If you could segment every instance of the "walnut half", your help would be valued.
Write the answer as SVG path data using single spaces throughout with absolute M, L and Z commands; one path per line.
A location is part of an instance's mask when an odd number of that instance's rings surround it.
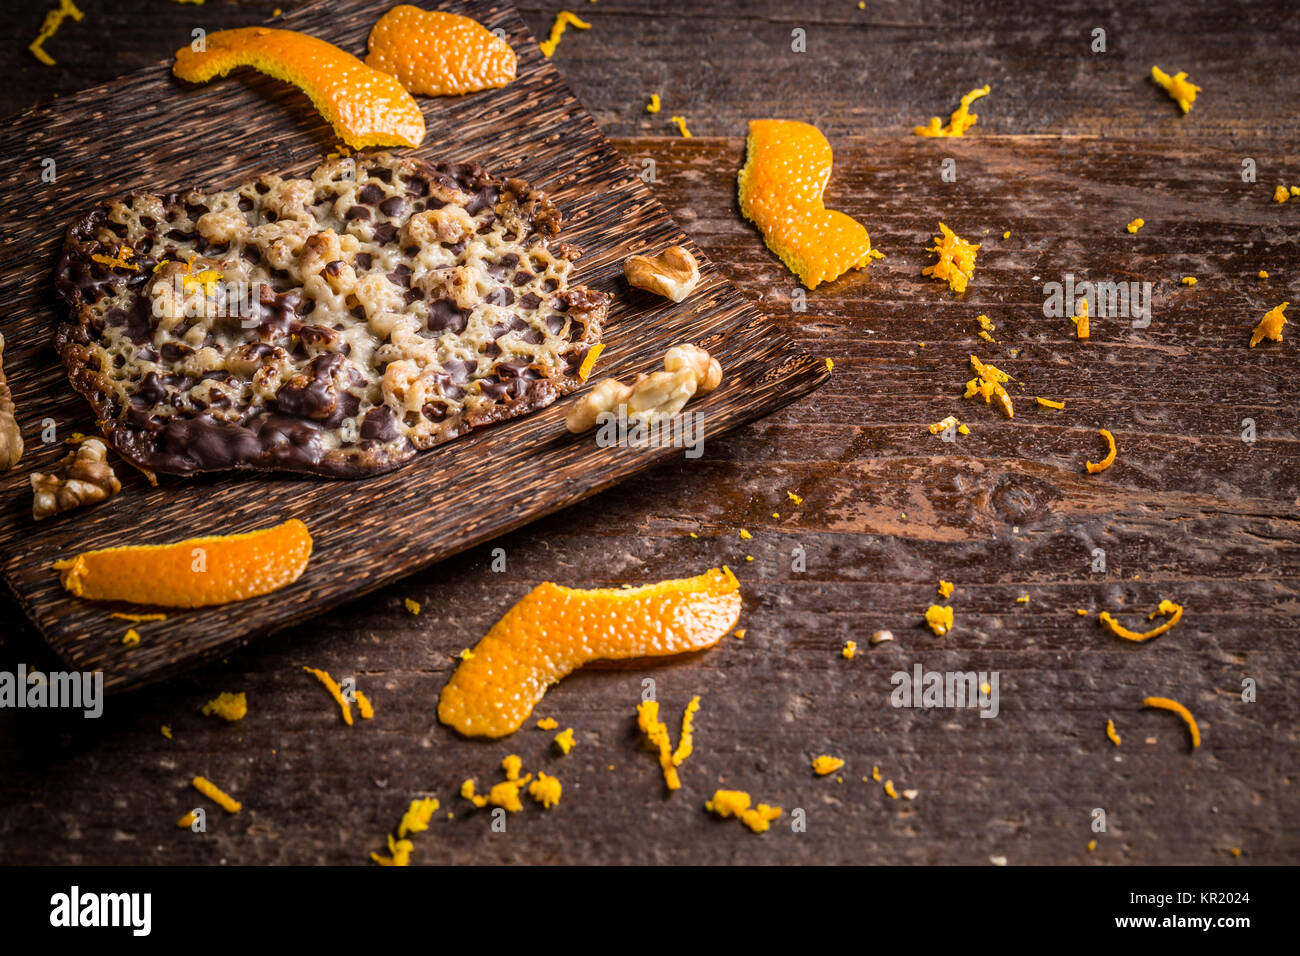
M 664 296 L 675 302 L 681 302 L 691 293 L 701 278 L 698 264 L 691 252 L 680 246 L 670 246 L 656 256 L 633 255 L 624 262 L 625 275 L 630 285 Z
M 79 444 L 59 464 L 59 470 L 47 474 L 36 472 L 30 476 L 33 492 L 33 517 L 38 520 L 82 506 L 104 501 L 121 490 L 121 485 L 107 459 L 107 448 L 99 439 L 87 439 Z
M 615 411 L 622 405 L 626 406 L 626 417 L 649 423 L 676 415 L 693 396 L 711 391 L 720 383 L 722 375 L 721 365 L 708 352 L 694 345 L 687 344 L 672 347 L 665 355 L 663 371 L 640 375 L 630 387 L 612 378 L 600 380 L 571 408 L 566 418 L 566 427 L 570 432 L 581 433 L 594 427 L 600 414 Z
M 4 337 L 0 334 L 0 469 L 10 469 L 17 463 L 23 452 L 24 446 L 20 429 L 15 417 L 15 408 L 3 369 Z

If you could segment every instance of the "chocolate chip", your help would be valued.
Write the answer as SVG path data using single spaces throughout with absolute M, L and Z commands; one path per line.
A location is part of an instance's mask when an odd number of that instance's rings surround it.
M 344 217 L 346 221 L 359 220 L 371 220 L 371 211 L 363 206 L 353 205 L 345 213 Z
M 459 308 L 452 302 L 445 300 L 437 300 L 430 303 L 426 320 L 426 327 L 432 332 L 440 332 L 451 331 L 457 334 L 463 333 L 466 329 L 470 312 Z
M 375 407 L 369 410 L 363 418 L 360 433 L 363 438 L 388 443 L 399 437 L 396 425 L 396 417 L 392 409 L 385 405 Z
M 381 212 L 387 216 L 392 217 L 399 217 L 405 209 L 406 201 L 401 197 L 394 196 L 384 200 L 379 207 Z
M 369 205 L 373 205 L 381 201 L 384 195 L 382 188 L 375 184 L 371 183 L 363 187 L 358 193 L 358 197 L 361 202 Z
M 383 244 L 388 244 L 393 242 L 397 233 L 397 228 L 391 223 L 381 223 L 376 225 L 373 231 L 373 240 L 378 243 Z

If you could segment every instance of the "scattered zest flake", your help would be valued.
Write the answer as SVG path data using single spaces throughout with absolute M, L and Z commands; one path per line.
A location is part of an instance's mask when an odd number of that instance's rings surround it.
M 60 0 L 59 6 L 47 12 L 36 37 L 29 45 L 30 52 L 42 63 L 48 66 L 53 66 L 56 62 L 43 48 L 44 42 L 53 36 L 66 18 L 70 17 L 75 21 L 81 21 L 84 15 L 71 0 Z
M 1016 603 L 1023 604 L 1028 604 L 1030 599 L 1029 595 L 1023 595 L 1016 598 Z
M 813 759 L 811 765 L 814 772 L 820 776 L 826 776 L 842 768 L 846 764 L 843 759 L 827 755 L 820 755 Z
M 1114 463 L 1117 455 L 1117 449 L 1114 437 L 1110 431 L 1105 429 L 1100 429 L 1099 434 L 1106 440 L 1108 447 L 1108 453 L 1100 462 L 1094 463 L 1089 460 L 1084 463 L 1088 474 L 1095 474 L 1105 471 Z
M 1107 612 L 1103 611 L 1099 616 L 1099 625 L 1108 630 L 1117 637 L 1136 642 L 1149 640 L 1172 629 L 1180 621 L 1184 607 L 1168 600 L 1162 600 L 1157 609 L 1148 617 L 1149 621 L 1157 616 L 1169 616 L 1166 621 L 1152 630 L 1145 632 L 1134 632 L 1123 627 Z
M 1153 66 L 1151 73 L 1153 80 L 1167 92 L 1171 98 L 1177 102 L 1184 115 L 1188 112 L 1201 88 L 1190 83 L 1186 72 L 1179 72 L 1172 77 L 1165 73 L 1158 66 Z
M 1284 313 L 1290 302 L 1284 302 L 1265 313 L 1253 331 L 1249 344 L 1251 349 L 1265 339 L 1280 343 L 1283 339 L 1282 329 L 1287 322 Z
M 538 720 L 536 725 L 538 729 L 545 730 L 553 730 L 558 727 L 558 722 L 553 718 L 543 718 Z
M 304 666 L 303 670 L 313 675 L 329 692 L 339 706 L 345 723 L 349 726 L 353 726 L 353 720 L 349 703 L 343 696 L 340 685 L 325 671 Z
M 536 780 L 531 783 L 528 788 L 529 795 L 546 809 L 549 809 L 559 802 L 562 792 L 562 787 L 557 778 L 548 775 L 543 772 L 539 772 Z
M 1141 218 L 1136 218 L 1126 225 L 1127 231 L 1132 234 L 1134 234 L 1145 225 L 1145 221 Z
M 834 367 L 834 363 L 831 358 L 827 357 L 825 360 L 825 366 L 828 372 L 833 371 Z
M 1181 281 L 1183 285 L 1191 287 L 1196 285 L 1198 281 L 1197 277 L 1189 276 L 1184 276 Z
M 938 261 L 933 265 L 922 268 L 922 275 L 931 276 L 948 282 L 951 290 L 960 294 L 965 292 L 968 282 L 972 278 L 975 266 L 978 244 L 971 244 L 955 234 L 946 224 L 940 222 L 939 226 L 941 235 L 934 237 L 935 245 L 926 249 L 936 253 Z
M 671 116 L 670 120 L 677 128 L 680 134 L 684 138 L 691 138 L 692 134 L 687 127 L 685 117 L 681 116 Z
M 733 636 L 738 640 L 744 640 L 747 632 L 746 628 L 738 628 L 733 632 Z
M 982 396 L 986 404 L 995 404 L 1007 418 L 1014 418 L 1014 408 L 1010 397 L 1002 383 L 1010 381 L 1010 376 L 995 366 L 985 364 L 973 353 L 970 357 L 970 364 L 976 373 L 976 377 L 967 381 L 963 398 L 970 399 Z
M 553 742 L 562 754 L 566 755 L 571 752 L 575 745 L 574 730 L 570 727 L 556 735 Z M 552 721 L 552 728 L 556 724 Z
M 539 44 L 544 56 L 549 59 L 554 53 L 567 26 L 571 25 L 579 29 L 585 30 L 590 28 L 591 24 L 582 20 L 570 11 L 564 10 L 557 15 L 550 32 L 549 38 Z
M 841 654 L 844 659 L 851 660 L 855 657 L 857 650 L 857 645 L 855 641 L 850 640 L 845 643 L 841 650 Z
M 1065 402 L 1046 399 L 1042 397 L 1037 397 L 1036 400 L 1037 404 L 1043 407 L 1060 410 L 1065 408 Z
M 464 781 L 459 794 L 479 808 L 489 805 L 500 807 L 511 813 L 522 810 L 522 803 L 519 797 L 520 792 L 532 778 L 532 773 L 520 778 L 521 760 L 517 755 L 508 755 L 501 764 L 506 779 L 492 787 L 487 795 L 476 794 L 473 777 Z
M 234 722 L 243 718 L 247 713 L 246 693 L 235 693 L 223 692 L 202 706 L 202 715 L 209 716 L 215 715 L 229 722 Z
M 373 706 L 366 696 L 358 689 L 354 691 L 355 700 L 361 717 L 366 720 L 373 719 L 374 715 L 374 711 Z
M 739 530 L 739 536 L 741 540 L 746 540 L 752 539 L 752 534 L 743 528 Z
M 669 790 L 678 790 L 682 786 L 676 769 L 693 753 L 693 720 L 700 707 L 698 694 L 688 704 L 684 711 L 678 748 L 672 751 L 667 725 L 660 721 L 658 702 L 654 700 L 643 701 L 637 708 L 638 727 L 649 745 L 658 750 L 659 759 L 666 785 Z
M 128 261 L 134 257 L 134 250 L 129 246 L 122 246 L 115 257 L 101 254 L 92 254 L 91 259 L 110 268 L 115 268 L 138 272 L 139 266 Z
M 941 579 L 938 584 L 937 591 L 941 598 L 946 599 L 951 596 L 955 589 L 955 585 L 951 582 L 945 581 Z
M 954 620 L 953 609 L 945 606 L 931 605 L 926 611 L 924 616 L 926 623 L 935 635 L 941 637 L 945 635 L 952 629 Z
M 751 808 L 751 796 L 744 791 L 716 790 L 712 800 L 705 802 L 705 809 L 723 819 L 734 817 L 738 819 L 754 833 L 761 833 L 770 829 L 770 822 L 778 818 L 782 812 L 781 808 L 759 803 L 757 807 Z
M 1160 697 L 1149 697 L 1144 699 L 1143 704 L 1148 707 L 1167 710 L 1178 714 L 1186 723 L 1190 736 L 1193 750 L 1198 748 L 1200 744 L 1200 735 L 1198 726 L 1194 717 L 1186 707 L 1172 699 Z
M 179 828 L 186 829 L 191 828 L 196 818 L 195 814 L 192 811 L 187 813 L 177 821 L 177 827 Z
M 605 348 L 605 343 L 597 343 L 588 352 L 584 358 L 579 368 L 578 373 L 580 380 L 585 382 L 590 374 L 598 358 Z
M 414 847 L 411 841 L 406 838 L 409 834 L 426 831 L 432 816 L 439 808 L 439 802 L 436 798 L 414 799 L 399 823 L 395 837 L 391 834 L 386 838 L 390 856 L 384 857 L 372 851 L 369 857 L 380 866 L 405 866 L 409 864 L 410 854 Z
M 1106 733 L 1107 737 L 1113 745 L 1117 747 L 1121 745 L 1121 739 L 1116 730 L 1113 719 L 1108 719 L 1106 725 Z
M 803 498 L 791 491 L 787 491 L 787 498 L 796 505 L 801 505 L 803 502 Z
M 173 739 L 172 730 L 169 725 L 162 725 L 161 732 L 164 737 L 169 740 Z
M 1087 299 L 1085 298 L 1080 301 L 1078 314 L 1071 317 L 1071 321 L 1075 324 L 1076 330 L 1076 337 L 1079 339 L 1088 339 L 1090 335 L 1089 307 Z
M 646 106 L 646 112 L 652 114 L 657 113 L 661 110 L 660 97 L 659 93 L 651 94 L 649 102 Z
M 1258 278 L 1265 279 L 1269 278 L 1269 273 L 1265 270 L 1261 270 L 1257 273 Z
M 137 645 L 140 641 L 140 635 L 134 628 L 130 628 L 123 636 L 121 643 L 125 645 Z
M 950 415 L 945 418 L 928 426 L 929 433 L 932 435 L 937 435 L 942 432 L 959 424 L 959 420 L 954 416 Z
M 411 598 L 404 598 L 404 605 L 407 611 L 416 616 L 420 615 L 421 609 L 421 603 Z
M 191 782 L 194 788 L 232 814 L 240 812 L 242 804 L 230 796 L 204 777 L 196 775 Z
M 896 790 L 892 779 L 890 779 L 885 781 L 883 788 L 886 794 L 892 799 L 899 799 L 899 794 Z
M 161 613 L 151 614 L 135 614 L 120 612 L 113 612 L 109 617 L 135 623 L 151 622 L 165 620 L 167 616 Z
M 1285 185 L 1278 185 L 1273 196 L 1274 201 L 1278 203 L 1285 203 L 1290 198 L 1291 193 Z
M 927 125 L 914 127 L 915 135 L 929 137 L 959 137 L 976 124 L 979 116 L 969 112 L 970 105 L 977 99 L 989 94 L 990 86 L 986 84 L 983 88 L 973 90 L 961 97 L 960 106 L 950 116 L 950 121 L 946 126 L 942 125 L 939 117 L 932 117 Z

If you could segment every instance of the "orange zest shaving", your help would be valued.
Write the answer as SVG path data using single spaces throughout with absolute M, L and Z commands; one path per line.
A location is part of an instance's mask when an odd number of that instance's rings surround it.
M 312 540 L 303 522 L 292 519 L 277 526 L 241 534 L 200 537 L 165 545 L 125 546 L 89 551 L 55 563 L 52 568 L 61 572 L 62 586 L 75 596 L 91 600 L 113 600 L 173 607 L 199 607 L 238 601 L 272 592 L 296 581 L 306 567 L 312 551 Z
M 60 0 L 59 6 L 47 12 L 36 37 L 29 45 L 28 49 L 40 62 L 48 66 L 53 66 L 57 62 L 43 49 L 43 44 L 55 34 L 65 19 L 70 17 L 75 21 L 81 21 L 84 15 L 71 0 Z
M 1266 338 L 1275 342 L 1281 342 L 1283 338 L 1282 329 L 1287 322 L 1284 313 L 1290 302 L 1284 302 L 1268 311 L 1261 319 L 1253 331 L 1249 344 L 1252 349 Z
M 1171 711 L 1179 715 L 1187 725 L 1192 744 L 1192 749 L 1198 748 L 1200 744 L 1200 733 L 1196 720 L 1188 709 L 1180 703 L 1172 699 L 1160 697 L 1146 697 L 1143 702 L 1144 706 Z
M 983 88 L 973 90 L 961 97 L 959 108 L 950 115 L 950 122 L 943 127 L 939 117 L 932 117 L 927 125 L 914 127 L 914 134 L 919 136 L 934 137 L 960 137 L 978 121 L 978 115 L 969 112 L 970 105 L 977 99 L 989 94 L 990 86 L 986 84 Z
M 783 811 L 778 807 L 772 807 L 761 803 L 751 808 L 751 796 L 744 791 L 716 790 L 712 799 L 705 803 L 705 809 L 723 819 L 734 817 L 738 819 L 754 833 L 761 833 L 770 829 L 770 822 L 780 816 Z
M 207 36 L 205 50 L 200 53 L 188 46 L 177 51 L 172 73 L 186 82 L 203 83 L 244 65 L 300 87 L 343 142 L 356 149 L 371 146 L 419 146 L 425 135 L 425 121 L 418 104 L 395 77 L 373 68 L 338 47 L 317 38 L 294 31 L 256 27 L 216 31 Z
M 972 353 L 969 358 L 976 377 L 967 381 L 963 397 L 967 399 L 982 397 L 986 404 L 994 404 L 1009 419 L 1014 418 L 1014 407 L 1011 399 L 1003 384 L 1011 380 L 1010 375 L 993 365 L 984 363 Z
M 354 695 L 359 714 L 364 719 L 373 719 L 374 715 L 374 711 L 373 706 L 366 696 L 359 690 L 355 690 Z
M 231 813 L 238 813 L 242 808 L 242 804 L 230 796 L 204 777 L 197 776 L 192 779 L 192 786 L 205 796 L 217 803 L 224 809 Z
M 442 722 L 469 736 L 500 737 L 518 730 L 551 685 L 592 660 L 626 660 L 679 654 L 711 648 L 736 625 L 742 607 L 738 580 L 724 567 L 687 579 L 668 580 L 635 588 L 575 589 L 547 582 L 538 586 L 511 608 L 476 645 L 472 658 L 462 661 L 442 691 L 437 715 Z
M 838 770 L 844 766 L 845 762 L 843 759 L 823 754 L 813 759 L 811 765 L 813 772 L 819 776 L 825 776 Z
M 1159 615 L 1168 615 L 1168 620 L 1148 632 L 1135 632 L 1123 627 L 1108 612 L 1102 611 L 1099 616 L 1099 624 L 1117 637 L 1136 642 L 1141 642 L 1151 639 L 1172 629 L 1180 621 L 1184 607 L 1167 600 L 1162 600 L 1157 609 L 1149 616 L 1149 620 Z
M 671 746 L 667 725 L 660 721 L 658 702 L 654 700 L 647 700 L 638 705 L 637 712 L 638 727 L 650 745 L 657 749 L 666 785 L 669 790 L 678 790 L 681 785 L 677 769 L 693 751 L 693 720 L 700 707 L 700 699 L 697 694 L 688 704 L 684 712 L 678 746 L 674 752 Z
M 1060 410 L 1065 408 L 1065 402 L 1046 399 L 1042 397 L 1036 397 L 1037 404 L 1043 407 Z
M 866 228 L 847 215 L 825 207 L 823 195 L 832 171 L 832 150 L 824 135 L 812 125 L 789 120 L 756 120 L 749 123 L 746 160 L 738 175 L 740 211 L 759 228 L 767 245 L 809 290 L 826 281 L 830 281 L 852 269 L 860 269 L 882 255 L 872 249 Z
M 922 269 L 922 275 L 934 277 L 948 282 L 951 290 L 960 294 L 965 292 L 968 282 L 973 276 L 979 244 L 971 244 L 957 235 L 943 223 L 939 222 L 940 235 L 934 237 L 935 245 L 926 249 L 936 253 L 938 262 Z
M 222 692 L 217 697 L 207 702 L 202 708 L 202 713 L 206 716 L 216 715 L 229 722 L 235 722 L 247 715 L 247 705 L 246 694 L 242 692 L 238 693 Z
M 1153 65 L 1151 73 L 1153 80 L 1167 92 L 1169 96 L 1177 102 L 1184 115 L 1188 112 L 1201 88 L 1190 83 L 1186 72 L 1180 72 L 1171 77 L 1156 66 Z
M 597 360 L 605 348 L 605 343 L 597 343 L 588 351 L 579 368 L 578 373 L 580 380 L 585 381 L 587 380 Z
M 1106 441 L 1108 446 L 1108 454 L 1099 462 L 1095 463 L 1089 460 L 1085 462 L 1086 470 L 1089 474 L 1096 474 L 1104 471 L 1110 467 L 1116 459 L 1117 453 L 1117 448 L 1113 434 L 1108 430 L 1100 428 L 1099 433 Z
M 377 21 L 369 36 L 366 65 L 392 75 L 411 93 L 429 95 L 455 95 L 505 86 L 516 77 L 516 56 L 508 43 L 471 18 L 449 13 L 428 11 L 404 3 L 392 8 Z
M 1127 224 L 1126 229 L 1130 234 L 1134 234 L 1145 225 L 1145 221 L 1139 217 Z
M 1079 313 L 1071 318 L 1076 328 L 1076 337 L 1079 339 L 1090 339 L 1090 328 L 1089 307 L 1087 299 L 1085 298 L 1079 302 Z
M 1121 745 L 1121 739 L 1115 727 L 1113 719 L 1108 719 L 1106 725 L 1106 734 L 1108 739 L 1117 747 Z
M 676 126 L 680 135 L 684 138 L 691 138 L 692 134 L 689 130 L 686 124 L 686 120 L 684 116 L 675 115 L 670 117 L 670 121 Z
M 353 722 L 350 705 L 343 695 L 340 685 L 333 679 L 329 673 L 323 670 L 304 666 L 303 670 L 313 675 L 329 692 L 339 706 L 345 723 L 349 726 L 353 726 Z
M 591 24 L 582 20 L 570 11 L 565 10 L 557 14 L 548 39 L 541 42 L 539 46 L 544 56 L 549 59 L 555 51 L 567 26 L 571 25 L 579 29 L 585 30 L 590 28 Z

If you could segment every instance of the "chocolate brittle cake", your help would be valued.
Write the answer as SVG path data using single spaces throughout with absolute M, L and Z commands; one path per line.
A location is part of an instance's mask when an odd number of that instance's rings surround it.
M 225 192 L 130 196 L 99 207 L 70 226 L 55 280 L 71 314 L 56 332 L 56 344 L 74 387 L 89 400 L 115 450 L 143 469 L 175 474 L 231 469 L 288 470 L 349 478 L 388 470 L 423 450 L 484 425 L 542 408 L 579 386 L 578 369 L 589 348 L 599 341 L 609 299 L 605 294 L 567 283 L 578 250 L 549 240 L 560 226 L 560 214 L 549 200 L 520 179 L 496 179 L 476 165 L 440 165 L 382 154 L 329 160 L 300 180 L 268 175 Z

